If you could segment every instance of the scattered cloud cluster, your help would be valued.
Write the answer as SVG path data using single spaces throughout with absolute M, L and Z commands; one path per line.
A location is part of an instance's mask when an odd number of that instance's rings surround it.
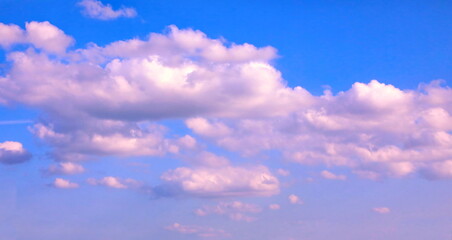
M 126 7 L 121 7 L 120 9 L 114 10 L 110 4 L 104 4 L 100 1 L 96 0 L 82 0 L 77 4 L 83 8 L 83 14 L 88 17 L 101 20 L 109 20 L 116 19 L 122 17 L 128 18 L 132 18 L 137 16 L 137 12 L 134 8 Z
M 213 214 L 218 215 L 226 216 L 230 219 L 236 221 L 241 221 L 250 222 L 256 220 L 256 218 L 252 216 L 246 215 L 249 214 L 258 213 L 263 210 L 258 206 L 253 204 L 244 203 L 239 201 L 234 201 L 232 202 L 221 202 L 214 206 L 204 206 L 201 208 L 195 210 L 195 214 L 199 216 L 205 216 Z
M 22 144 L 18 142 L 10 141 L 6 141 L 4 142 L 0 142 L 0 163 L 5 164 L 17 164 L 25 162 L 31 159 L 32 155 L 25 149 L 24 149 Z

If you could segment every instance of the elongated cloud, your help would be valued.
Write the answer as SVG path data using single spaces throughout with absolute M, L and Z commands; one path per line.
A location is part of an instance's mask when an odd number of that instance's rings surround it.
M 124 179 L 116 177 L 109 176 L 101 179 L 99 179 L 91 178 L 87 179 L 87 183 L 91 185 L 101 185 L 106 187 L 119 189 L 136 188 L 141 186 L 143 184 L 138 181 L 130 178 Z
M 0 145 L 0 163 L 5 164 L 17 164 L 25 162 L 31 159 L 32 155 L 25 149 L 24 149 L 22 144 L 18 142 L 11 141 L 7 141 L 5 142 L 1 142 Z
M 187 195 L 201 197 L 219 197 L 242 196 L 270 196 L 279 193 L 279 180 L 271 174 L 267 167 L 262 166 L 248 167 L 243 167 L 227 166 L 220 168 L 190 168 L 184 167 L 171 170 L 163 174 L 161 178 L 167 184 L 155 189 L 164 195 L 166 191 L 170 191 L 165 194 L 174 195 Z
M 122 7 L 118 10 L 114 10 L 110 4 L 104 4 L 100 1 L 96 0 L 83 0 L 78 3 L 83 9 L 83 13 L 87 16 L 91 18 L 103 20 L 110 20 L 122 17 L 128 18 L 132 18 L 138 15 L 134 8 Z
M 44 170 L 44 173 L 47 175 L 57 175 L 61 174 L 62 175 L 70 175 L 83 173 L 85 170 L 83 166 L 82 165 L 70 162 L 62 162 L 56 165 L 55 164 L 50 166 L 48 169 Z

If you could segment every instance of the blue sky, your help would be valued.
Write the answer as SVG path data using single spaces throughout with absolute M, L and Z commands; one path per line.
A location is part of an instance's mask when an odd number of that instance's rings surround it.
M 19 240 L 89 239 L 182 239 L 290 240 L 311 239 L 451 239 L 452 193 L 452 91 L 450 87 L 452 5 L 446 1 L 238 1 L 110 1 L 2 0 L 0 7 L 0 237 Z

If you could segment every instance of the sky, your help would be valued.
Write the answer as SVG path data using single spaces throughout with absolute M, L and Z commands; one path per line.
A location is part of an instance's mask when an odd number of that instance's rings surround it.
M 0 0 L 0 238 L 16 240 L 163 240 L 229 239 L 238 240 L 312 240 L 341 239 L 397 240 L 452 239 L 452 90 L 449 86 L 452 79 L 452 4 L 448 1 L 327 1 L 224 1 L 66 0 Z

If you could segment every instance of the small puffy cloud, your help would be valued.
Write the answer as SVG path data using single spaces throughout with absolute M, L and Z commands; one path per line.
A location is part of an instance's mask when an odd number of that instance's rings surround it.
M 56 178 L 53 183 L 52 186 L 56 188 L 71 189 L 80 187 L 79 186 L 79 184 L 71 182 L 68 180 L 67 180 L 60 178 Z
M 45 174 L 50 175 L 56 175 L 60 174 L 65 175 L 79 174 L 84 172 L 85 170 L 83 166 L 79 164 L 70 162 L 63 162 L 49 166 L 49 168 L 45 170 L 44 171 Z
M 326 170 L 325 170 L 320 173 L 320 174 L 323 178 L 331 180 L 345 180 L 348 178 L 344 175 L 338 175 L 333 173 Z
M 297 195 L 292 194 L 288 196 L 289 202 L 292 204 L 301 204 L 299 205 L 303 204 L 303 202 Z
M 258 213 L 263 210 L 258 206 L 253 204 L 244 203 L 239 201 L 234 201 L 232 202 L 221 202 L 217 205 L 213 206 L 204 206 L 201 208 L 195 210 L 195 214 L 199 216 L 205 216 L 213 214 L 226 216 L 230 219 L 236 221 L 241 221 L 250 222 L 255 220 L 256 218 L 252 216 L 248 216 L 247 214 Z
M 227 237 L 231 235 L 225 231 L 221 229 L 215 229 L 210 227 L 206 227 L 191 225 L 184 225 L 177 223 L 175 223 L 171 225 L 166 227 L 167 230 L 174 231 L 180 233 L 180 234 L 195 235 L 199 237 L 207 238 L 214 237 Z
M 278 210 L 282 207 L 278 204 L 271 204 L 267 207 L 271 210 Z
M 391 210 L 389 208 L 385 207 L 375 207 L 377 208 L 373 208 L 373 211 L 380 214 L 387 214 L 391 212 Z
M 27 40 L 38 48 L 43 49 L 51 53 L 58 53 L 60 54 L 65 52 L 68 46 L 72 44 L 74 40 L 69 36 L 68 36 L 61 30 L 55 26 L 46 21 L 44 22 L 37 22 L 33 21 L 26 24 Z
M 87 16 L 91 18 L 103 20 L 110 20 L 122 17 L 128 18 L 132 18 L 137 16 L 137 12 L 134 8 L 126 7 L 121 7 L 120 9 L 114 10 L 110 4 L 104 4 L 100 1 L 96 0 L 83 0 L 78 3 L 79 6 L 83 7 L 83 13 Z
M 142 186 L 142 183 L 136 180 L 132 179 L 129 178 L 125 179 L 109 176 L 99 179 L 91 178 L 87 179 L 87 183 L 91 185 L 99 185 L 106 186 L 106 187 L 119 189 L 136 188 Z
M 18 142 L 10 141 L 0 142 L 0 163 L 7 164 L 16 164 L 25 162 L 31 159 L 32 155 L 25 149 L 24 149 L 22 144 Z
M 164 173 L 160 178 L 167 183 L 155 189 L 165 194 L 167 190 L 176 191 L 171 194 L 183 194 L 202 197 L 217 197 L 240 196 L 269 196 L 279 193 L 279 180 L 271 174 L 267 167 L 263 166 L 245 167 L 226 166 L 219 168 L 211 168 L 201 167 L 195 168 L 181 167 Z

